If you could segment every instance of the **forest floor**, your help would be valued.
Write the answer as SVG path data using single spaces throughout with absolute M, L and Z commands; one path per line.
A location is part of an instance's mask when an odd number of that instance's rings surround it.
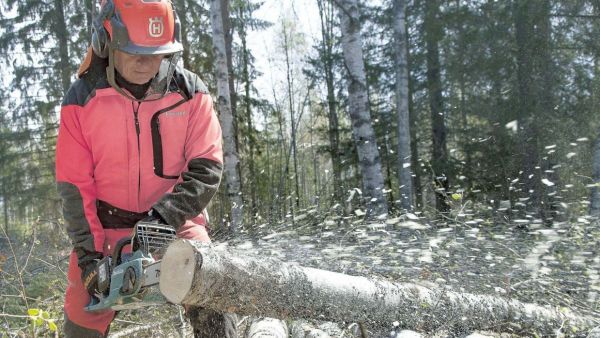
M 216 237 L 216 243 L 225 243 L 233 250 L 240 250 L 255 257 L 268 256 L 302 265 L 355 275 L 370 276 L 401 282 L 419 283 L 428 287 L 439 286 L 455 291 L 491 295 L 555 307 L 563 307 L 594 318 L 600 318 L 600 222 L 583 217 L 567 222 L 556 222 L 550 227 L 530 219 L 500 223 L 473 218 L 447 221 L 443 226 L 409 215 L 373 223 L 354 217 L 321 220 L 309 211 L 296 217 L 294 224 L 283 224 L 278 226 L 256 225 L 228 239 Z M 9 244 L 6 238 L 0 240 L 0 337 L 30 337 L 35 330 L 37 336 L 53 336 L 51 322 L 60 327 L 62 320 L 62 302 L 66 281 L 67 260 L 69 244 L 64 235 L 53 232 L 48 236 L 33 234 L 13 238 Z M 189 335 L 189 327 L 182 318 L 181 309 L 175 306 L 161 306 L 142 311 L 123 311 L 111 328 L 112 337 L 175 337 Z M 352 325 L 333 326 L 315 322 L 301 324 L 307 327 L 318 327 L 336 337 L 352 337 L 357 331 Z M 587 337 L 586 332 L 561 332 L 562 336 Z M 445 331 L 441 327 L 439 332 L 427 334 L 443 337 Z M 240 318 L 241 328 L 247 325 L 250 319 Z M 390 331 L 394 330 L 394 323 L 390 323 Z M 513 332 L 507 336 L 519 336 Z
M 390 218 L 386 222 L 366 224 L 356 219 L 341 227 L 332 221 L 314 225 L 303 225 L 298 227 L 282 226 L 276 229 L 264 227 L 246 238 L 239 236 L 227 242 L 231 247 L 251 252 L 254 256 L 267 255 L 277 257 L 284 261 L 353 275 L 374 276 L 398 282 L 419 283 L 429 287 L 439 286 L 455 291 L 499 296 L 537 304 L 570 309 L 600 320 L 600 223 L 583 217 L 570 222 L 556 222 L 550 227 L 534 220 L 522 220 L 500 224 L 478 219 L 446 222 L 442 227 L 416 219 L 412 220 L 404 218 Z M 586 336 L 582 333 L 571 333 L 566 336 Z

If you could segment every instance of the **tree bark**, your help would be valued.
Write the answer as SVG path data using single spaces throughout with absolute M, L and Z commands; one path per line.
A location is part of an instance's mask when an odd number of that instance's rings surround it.
M 536 11 L 536 22 L 535 26 L 537 31 L 535 35 L 539 37 L 540 45 L 535 51 L 539 58 L 540 67 L 539 76 L 541 83 L 537 88 L 540 97 L 538 111 L 535 115 L 536 123 L 546 133 L 539 133 L 546 138 L 541 144 L 549 144 L 544 141 L 555 141 L 554 133 L 556 132 L 555 106 L 556 102 L 554 95 L 556 91 L 555 87 L 558 82 L 553 62 L 552 39 L 552 24 L 550 20 L 551 6 L 550 0 L 541 0 Z M 557 153 L 542 154 L 542 174 L 540 179 L 547 178 L 553 185 L 541 184 L 542 189 L 539 193 L 541 197 L 541 216 L 546 224 L 551 224 L 555 221 L 564 221 L 566 220 L 560 206 L 561 198 L 559 186 L 561 187 L 559 169 L 554 167 L 562 161 L 558 157 Z M 554 121 L 549 124 L 547 122 L 550 120 Z M 546 135 L 553 135 L 549 137 Z
M 236 254 L 222 246 L 218 247 L 203 243 L 186 240 L 177 240 L 169 246 L 163 258 L 159 289 L 167 299 L 174 303 L 200 306 L 224 312 L 234 312 L 238 314 L 282 318 L 290 317 L 341 322 L 363 322 L 372 327 L 385 327 L 398 320 L 404 328 L 430 332 L 434 332 L 443 328 L 455 333 L 492 327 L 499 332 L 514 332 L 518 326 L 518 331 L 543 335 L 554 334 L 559 327 L 566 332 L 588 330 L 598 325 L 597 320 L 572 312 L 492 296 L 461 293 L 438 288 L 430 288 L 410 283 L 395 283 L 383 280 L 348 275 L 285 263 L 269 257 L 253 258 L 244 253 Z
M 600 187 L 598 186 L 600 183 L 600 132 L 599 132 L 594 145 L 593 157 L 593 161 L 592 165 L 593 169 L 593 183 L 596 184 L 592 187 L 591 192 L 590 215 L 595 216 L 600 216 Z
M 241 42 L 242 64 L 242 78 L 244 85 L 244 93 L 243 104 L 247 126 L 247 130 L 245 140 L 248 150 L 248 169 L 250 178 L 247 183 L 250 191 L 250 207 L 251 215 L 255 216 L 258 211 L 256 187 L 256 177 L 254 151 L 257 136 L 254 133 L 252 112 L 251 93 L 251 81 L 249 68 L 250 64 L 250 52 L 247 45 L 247 35 L 246 28 L 248 23 L 246 21 L 246 12 L 250 10 L 246 7 L 247 3 L 243 1 L 238 5 L 239 25 L 239 34 Z
M 440 55 L 438 43 L 443 33 L 440 23 L 439 10 L 440 5 L 438 0 L 425 1 L 426 13 L 424 23 L 425 28 L 427 75 L 427 85 L 432 128 L 432 157 L 431 164 L 435 183 L 436 209 L 440 212 L 445 213 L 449 211 L 450 207 L 447 200 L 447 194 L 449 190 L 449 183 L 447 169 L 448 158 L 447 147 L 447 130 L 445 122 L 441 75 Z
M 551 5 L 547 0 L 516 0 L 512 8 L 514 17 L 516 51 L 518 110 L 521 129 L 519 130 L 522 144 L 521 158 L 524 183 L 524 190 L 521 195 L 527 199 L 528 211 L 536 217 L 540 217 L 548 223 L 552 222 L 556 208 L 551 196 L 556 194 L 556 185 L 559 179 L 558 173 L 552 169 L 555 162 L 552 156 L 544 156 L 543 149 L 545 142 L 544 130 L 552 134 L 555 123 L 550 124 L 546 121 L 553 121 L 554 108 L 553 87 L 555 83 L 551 55 L 551 23 L 549 17 Z M 541 183 L 545 177 L 555 184 L 549 187 Z
M 273 89 L 274 100 L 277 108 L 275 112 L 277 115 L 278 127 L 280 144 L 279 145 L 278 157 L 279 161 L 278 165 L 281 170 L 279 172 L 279 181 L 277 197 L 278 197 L 277 202 L 279 205 L 278 209 L 279 213 L 278 217 L 280 219 L 286 215 L 288 206 L 287 201 L 289 171 L 288 158 L 289 158 L 286 145 L 285 124 L 284 117 L 281 109 L 277 104 L 277 100 L 275 96 L 275 90 Z
M 225 48 L 227 60 L 228 76 L 231 112 L 233 119 L 233 127 L 235 142 L 235 148 L 237 153 L 240 154 L 239 135 L 239 125 L 238 127 L 239 118 L 237 110 L 238 100 L 237 94 L 235 90 L 235 72 L 233 64 L 233 33 L 234 29 L 230 14 L 230 0 L 221 0 L 221 8 L 223 27 L 225 42 Z M 238 163 L 236 167 L 237 171 L 241 178 L 242 174 L 240 163 Z M 244 182 L 240 179 L 239 183 L 240 185 L 240 191 L 242 191 Z
M 470 138 L 465 135 L 469 135 L 470 130 L 468 117 L 470 113 L 467 103 L 467 88 L 470 88 L 470 84 L 467 84 L 468 65 L 469 61 L 465 54 L 469 43 L 465 34 L 465 25 L 463 20 L 458 19 L 455 24 L 458 34 L 456 47 L 455 47 L 458 58 L 458 86 L 460 91 L 458 95 L 459 104 L 458 108 L 460 115 L 460 129 L 464 136 L 461 143 L 464 155 L 464 164 L 462 167 L 462 171 L 467 179 L 464 188 L 467 192 L 471 190 L 473 181 L 473 172 L 474 164 L 472 160 L 472 150 L 469 148 L 472 142 Z M 462 11 L 462 6 L 469 6 L 466 4 L 462 4 L 460 0 L 456 0 L 456 10 L 460 19 Z
M 595 185 L 591 188 L 590 207 L 589 213 L 593 216 L 600 217 L 600 130 L 599 130 L 595 141 L 593 153 L 592 174 L 593 182 Z M 600 50 L 594 49 L 594 85 L 592 93 L 592 107 L 597 107 L 599 101 L 598 98 L 598 93 L 600 78 Z M 594 2 L 593 8 L 596 15 L 600 13 L 600 2 Z M 595 33 L 600 31 L 600 27 L 596 24 L 593 31 Z
M 421 168 L 422 162 L 419 156 L 419 148 L 418 150 L 419 137 L 417 133 L 419 117 L 419 112 L 414 109 L 414 102 L 412 94 L 414 91 L 414 80 L 411 79 L 409 71 L 409 94 L 408 98 L 409 110 L 410 134 L 411 144 L 411 161 L 412 171 L 414 175 L 414 206 L 417 210 L 424 205 L 423 200 L 423 189 L 421 183 L 422 170 Z M 408 67 L 410 70 L 410 54 L 407 55 Z
M 291 142 L 290 151 L 293 157 L 294 174 L 295 192 L 294 203 L 291 203 L 291 210 L 294 210 L 294 204 L 298 209 L 300 206 L 300 201 L 299 174 L 297 162 L 297 142 L 296 138 L 297 134 L 296 125 L 294 94 L 294 79 L 292 73 L 292 67 L 290 57 L 290 53 L 292 46 L 293 34 L 295 33 L 293 27 L 290 27 L 288 32 L 288 23 L 282 21 L 283 47 L 285 55 L 286 69 L 286 75 L 288 98 L 288 103 L 290 115 L 291 127 Z
M 517 72 L 517 86 L 519 122 L 522 127 L 519 131 L 521 146 L 521 158 L 524 183 L 524 187 L 521 196 L 530 199 L 527 203 L 531 212 L 537 215 L 540 210 L 541 194 L 540 171 L 536 169 L 540 164 L 538 128 L 535 121 L 536 102 L 539 98 L 535 94 L 533 89 L 534 83 L 534 65 L 535 55 L 533 43 L 534 29 L 531 16 L 532 8 L 536 5 L 531 1 L 518 0 L 513 3 L 515 33 Z
M 69 35 L 66 25 L 67 25 L 65 18 L 65 8 L 62 0 L 55 0 L 54 5 L 56 13 L 56 24 L 54 33 L 59 45 L 62 46 L 59 50 L 60 60 L 59 60 L 62 89 L 62 94 L 66 94 L 71 84 L 71 75 L 72 75 L 69 58 L 69 43 L 68 39 Z
M 232 49 L 233 45 L 233 28 L 232 26 L 229 12 L 230 2 L 229 0 L 221 0 L 221 10 L 223 22 L 223 29 L 225 41 L 227 60 L 228 69 L 229 73 L 228 81 L 230 90 L 232 106 L 232 111 L 234 116 L 236 115 L 235 112 L 237 107 L 236 102 L 234 81 L 233 62 L 233 53 Z
M 357 149 L 362 178 L 364 196 L 368 207 L 367 216 L 387 214 L 388 210 L 387 201 L 383 193 L 384 184 L 381 161 L 377 145 L 376 137 L 373 129 L 367 91 L 366 75 L 363 57 L 359 19 L 358 4 L 357 0 L 343 0 L 338 2 L 341 24 L 343 53 L 346 67 L 349 74 L 349 81 L 348 96 L 349 104 L 348 109 L 351 120 L 354 139 Z
M 398 116 L 398 147 L 397 168 L 400 187 L 400 204 L 401 208 L 407 211 L 412 210 L 413 206 L 411 158 L 410 122 L 409 115 L 409 87 L 408 80 L 409 76 L 408 63 L 408 39 L 406 27 L 406 0 L 394 0 L 394 7 L 395 17 L 394 24 L 394 28 L 397 51 L 396 52 L 396 108 Z
M 94 15 L 95 17 L 96 5 L 96 0 L 85 0 L 84 4 L 85 8 L 86 28 L 87 36 L 91 37 L 92 33 L 93 21 Z
M 223 25 L 221 5 L 223 0 L 210 0 L 211 22 L 213 34 L 213 47 L 215 58 L 215 69 L 217 81 L 218 103 L 221 125 L 223 133 L 224 149 L 224 171 L 226 182 L 226 190 L 231 203 L 231 215 L 230 232 L 235 233 L 243 220 L 243 202 L 240 193 L 240 179 L 238 169 L 239 157 L 236 149 L 233 118 L 230 99 L 230 89 L 229 85 L 226 46 Z
M 322 50 L 321 58 L 323 65 L 327 94 L 329 150 L 332 162 L 333 188 L 334 204 L 342 202 L 343 196 L 344 189 L 341 177 L 341 163 L 339 147 L 339 125 L 334 82 L 333 55 L 334 38 L 333 33 L 334 20 L 333 19 L 333 8 L 331 0 L 317 0 L 319 11 L 321 30 L 321 46 Z
M 7 192 L 5 186 L 3 185 L 2 193 L 2 197 L 3 217 L 3 224 L 7 237 L 9 233 L 9 213 L 8 215 L 9 208 L 9 204 L 8 206 L 9 201 Z
M 156 322 L 152 322 L 144 325 L 138 325 L 127 328 L 110 334 L 108 338 L 132 337 L 140 334 L 141 332 L 154 331 L 158 329 L 163 325 L 172 323 L 178 320 L 178 316 L 174 315 Z
M 271 318 L 258 318 L 252 322 L 246 333 L 245 338 L 288 338 L 288 328 L 285 322 L 277 319 Z
M 183 64 L 185 69 L 191 69 L 191 62 L 188 38 L 189 23 L 188 20 L 187 11 L 186 0 L 176 0 L 174 5 L 176 10 L 178 14 L 178 18 L 180 22 L 181 35 L 182 39 L 181 43 L 185 46 L 183 50 L 182 55 Z

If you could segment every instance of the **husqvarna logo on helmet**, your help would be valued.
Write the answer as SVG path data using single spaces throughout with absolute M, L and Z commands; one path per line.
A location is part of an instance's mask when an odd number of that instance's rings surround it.
M 149 34 L 152 37 L 159 37 L 163 35 L 164 28 L 163 19 L 162 17 L 152 17 L 150 18 L 149 19 L 149 24 L 148 28 Z

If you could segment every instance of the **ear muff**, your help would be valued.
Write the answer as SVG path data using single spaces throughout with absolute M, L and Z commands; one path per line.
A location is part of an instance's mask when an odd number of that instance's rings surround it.
M 110 18 L 114 11 L 114 5 L 112 0 L 107 0 L 102 6 L 100 12 L 97 17 L 93 20 L 92 31 L 91 43 L 93 51 L 97 56 L 101 58 L 105 58 L 108 56 L 109 44 L 108 32 L 106 30 L 103 25 L 105 20 Z
M 105 58 L 108 56 L 108 52 L 107 33 L 103 26 L 98 27 L 95 23 L 92 28 L 92 35 L 91 42 L 92 48 L 94 52 L 97 56 L 101 58 Z

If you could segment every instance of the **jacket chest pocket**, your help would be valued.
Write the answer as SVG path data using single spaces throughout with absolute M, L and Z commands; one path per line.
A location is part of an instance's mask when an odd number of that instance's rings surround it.
M 153 146 L 154 164 L 154 171 L 157 176 L 167 179 L 177 179 L 182 171 L 185 170 L 185 166 L 186 162 L 185 155 L 189 113 L 186 109 L 174 109 L 157 115 L 151 120 Z

